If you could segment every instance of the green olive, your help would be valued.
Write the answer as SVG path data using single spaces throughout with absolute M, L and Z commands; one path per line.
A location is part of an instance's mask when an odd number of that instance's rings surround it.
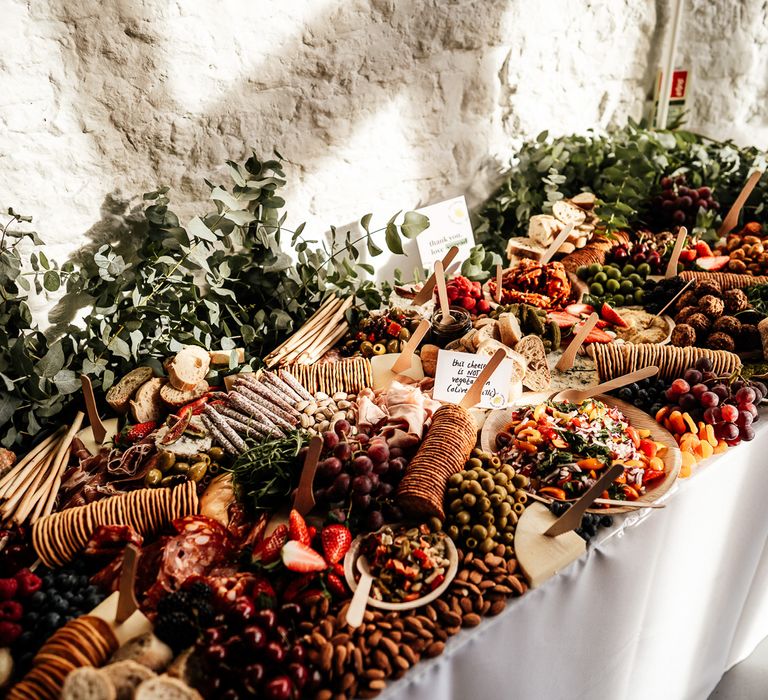
M 428 525 L 431 531 L 436 533 L 441 531 L 443 527 L 443 523 L 438 517 L 433 517 L 428 520 Z
M 497 530 L 496 525 L 492 524 L 488 526 L 487 531 L 487 536 L 492 539 L 496 537 L 497 533 Z
M 465 468 L 468 469 L 472 469 L 476 470 L 482 468 L 482 461 L 476 457 L 471 457 L 467 462 Z
M 480 544 L 479 549 L 481 553 L 486 554 L 490 552 L 495 548 L 496 544 L 493 539 L 489 538 L 484 539 Z
M 490 464 L 494 467 L 496 468 L 500 468 L 501 466 L 501 461 L 497 455 L 493 455 L 490 460 Z
M 505 500 L 499 505 L 499 516 L 505 517 L 509 515 L 512 511 L 512 505 Z
M 471 493 L 465 493 L 462 498 L 462 501 L 464 505 L 470 508 L 474 507 L 476 505 L 477 499 L 475 495 Z
M 454 499 L 459 497 L 460 493 L 458 488 L 451 488 L 446 490 L 446 500 L 450 501 Z
M 189 463 L 185 462 L 177 462 L 174 466 L 175 471 L 180 474 L 185 474 L 189 471 L 190 467 Z
M 479 522 L 486 526 L 488 526 L 494 523 L 495 519 L 492 513 L 488 512 L 483 512 L 485 513 L 480 514 L 479 519 L 478 517 Z
M 485 511 L 489 511 L 491 507 L 490 500 L 484 496 L 477 500 L 477 504 L 480 510 Z
M 463 477 L 461 473 L 455 473 L 457 474 L 452 474 L 448 481 L 448 487 L 457 487 L 463 482 Z
M 471 527 L 467 524 L 463 524 L 459 529 L 460 537 L 464 538 L 468 537 L 471 533 Z
M 195 464 L 193 463 L 203 462 L 208 466 L 211 462 L 211 457 L 206 453 L 197 453 L 190 458 L 190 463 Z
M 369 357 L 374 354 L 374 346 L 372 342 L 365 340 L 360 345 L 360 350 L 361 354 L 365 357 Z
M 386 354 L 387 350 L 386 346 L 380 342 L 373 345 L 373 355 L 381 355 Z
M 221 470 L 221 465 L 216 461 L 212 462 L 208 469 L 208 474 L 214 476 L 218 474 Z
M 450 512 L 455 513 L 459 512 L 463 507 L 463 502 L 461 498 L 456 498 L 450 502 L 449 508 Z
M 450 538 L 455 541 L 459 538 L 459 528 L 455 525 L 450 525 L 447 529 L 447 533 Z
M 501 537 L 502 542 L 507 545 L 512 545 L 514 542 L 514 534 L 510 532 L 504 532 Z
M 513 512 L 519 515 L 520 515 L 524 512 L 525 508 L 525 507 L 522 503 L 518 502 L 513 506 Z
M 496 493 L 492 493 L 489 497 L 490 502 L 494 509 L 500 507 L 503 502 L 503 497 Z
M 515 487 L 520 488 L 526 488 L 530 483 L 528 478 L 524 475 L 520 474 L 516 474 L 513 480 Z
M 159 453 L 158 458 L 158 467 L 162 472 L 166 472 L 174 466 L 176 459 L 176 457 L 174 453 L 164 450 Z
M 507 516 L 507 528 L 512 531 L 516 525 L 518 521 L 518 514 L 513 511 Z
M 472 526 L 471 535 L 479 540 L 485 539 L 488 535 L 488 530 L 483 526 L 479 524 Z
M 507 528 L 508 521 L 508 517 L 506 516 L 501 516 L 496 518 L 496 525 L 497 525 L 499 529 L 504 530 Z
M 473 469 L 472 469 L 465 471 L 464 475 L 466 480 L 476 480 L 478 476 L 477 471 Z
M 510 480 L 514 479 L 515 473 L 514 469 L 510 466 L 509 465 L 505 465 L 500 472 L 507 476 L 508 480 Z
M 396 353 L 400 351 L 400 341 L 396 339 L 388 341 L 386 345 L 388 353 Z
M 503 486 L 499 485 L 495 485 L 488 493 L 494 493 L 504 497 L 508 495 L 507 489 Z
M 158 469 L 150 469 L 146 475 L 144 481 L 145 485 L 149 487 L 154 487 L 160 484 L 162 480 L 163 476 L 162 472 Z
M 469 479 L 465 479 L 461 484 L 459 488 L 460 493 L 464 493 L 469 492 L 470 488 L 471 481 Z
M 471 456 L 474 458 L 479 458 L 479 456 L 484 453 L 483 452 L 480 447 L 474 447 L 471 452 Z
M 466 525 L 470 522 L 471 518 L 470 513 L 466 511 L 462 510 L 455 514 L 455 521 L 460 525 Z
M 492 493 L 495 485 L 494 481 L 491 477 L 483 478 L 481 483 L 483 490 L 487 493 Z
M 497 484 L 503 486 L 507 484 L 509 480 L 507 476 L 503 471 L 498 471 L 493 477 L 493 481 Z
M 213 460 L 217 461 L 221 460 L 224 456 L 224 452 L 222 448 L 217 446 L 214 446 L 209 449 L 207 453 L 209 457 Z
M 188 471 L 188 478 L 195 482 L 199 482 L 205 475 L 209 466 L 204 462 L 197 462 L 190 467 Z
M 470 549 L 474 549 L 478 546 L 478 542 L 476 538 L 472 537 L 468 537 L 467 539 L 466 537 L 466 547 Z
M 514 484 L 510 482 L 506 486 L 506 491 L 508 495 L 513 496 L 514 496 L 517 490 L 514 485 Z
M 484 489 L 478 481 L 473 480 L 469 484 L 469 493 L 478 496 L 482 495 L 484 493 Z
M 410 339 L 411 335 L 411 331 L 408 328 L 402 327 L 398 335 L 399 340 L 404 341 L 406 341 Z
M 528 500 L 528 498 L 527 494 L 523 491 L 519 491 L 515 493 L 515 498 L 516 502 L 522 504 L 526 504 Z
M 164 477 L 161 481 L 159 486 L 170 488 L 180 484 L 186 481 L 186 477 L 179 475 L 170 475 Z

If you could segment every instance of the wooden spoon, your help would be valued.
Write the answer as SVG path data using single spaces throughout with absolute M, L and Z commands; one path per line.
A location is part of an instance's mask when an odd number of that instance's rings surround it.
M 763 171 L 758 170 L 752 173 L 734 202 L 723 221 L 718 231 L 718 235 L 721 237 L 725 236 L 733 230 L 737 225 L 743 207 L 756 185 L 763 175 Z
M 368 599 L 373 580 L 367 560 L 365 556 L 359 556 L 356 561 L 357 568 L 360 573 L 360 578 L 346 613 L 346 624 L 353 628 L 359 627 L 362 623 L 367 604 Z
M 445 280 L 445 276 L 442 262 L 438 260 L 435 264 L 435 273 L 439 302 L 442 313 L 442 318 L 443 322 L 452 322 L 453 318 L 450 312 L 450 308 Z
M 101 420 L 96 402 L 90 377 L 83 373 L 81 380 L 83 394 L 90 426 L 78 432 L 77 436 L 91 454 L 97 454 L 106 439 L 112 439 L 117 432 L 118 422 L 117 418 L 108 419 L 105 423 Z
M 502 291 L 502 266 L 500 263 L 496 265 L 496 285 L 495 300 L 498 305 L 501 301 Z
M 681 226 L 678 230 L 676 241 L 669 261 L 666 269 L 665 276 L 666 280 L 679 274 L 677 269 L 679 258 L 687 236 L 687 227 Z
M 482 391 L 486 383 L 501 363 L 506 357 L 506 352 L 500 347 L 479 374 L 464 396 L 460 401 L 459 406 L 467 410 L 477 404 L 482 399 Z
M 436 282 L 436 277 L 434 272 L 425 283 L 420 291 L 415 296 L 412 301 L 412 305 L 421 305 L 429 301 L 432 297 Z M 443 270 L 448 269 L 451 263 L 458 253 L 460 249 L 456 246 L 451 247 L 442 260 Z
M 566 240 L 574 227 L 574 223 L 569 223 L 565 227 L 550 245 L 540 259 L 541 264 L 547 264 L 550 260 Z
M 648 378 L 657 374 L 660 369 L 656 366 L 649 366 L 623 375 L 606 382 L 589 387 L 585 389 L 567 389 L 559 392 L 552 397 L 552 401 L 566 401 L 579 402 L 594 396 L 607 393 L 613 390 L 644 379 Z
M 654 315 L 654 318 L 659 317 L 682 295 L 695 280 L 691 278 L 684 286 L 659 312 Z
M 293 506 L 303 517 L 314 507 L 315 503 L 313 488 L 313 482 L 323 444 L 323 439 L 319 436 L 314 436 L 311 440 L 305 458 L 300 480 L 294 500 Z
M 119 594 L 115 616 L 115 621 L 119 624 L 128 619 L 139 606 L 135 596 L 135 581 L 139 550 L 135 545 L 130 544 L 125 547 L 119 586 Z
M 400 355 L 391 368 L 392 373 L 397 375 L 411 368 L 413 358 L 415 351 L 430 328 L 430 323 L 424 318 L 420 323 L 405 345 L 402 349 Z
M 579 349 L 588 335 L 592 330 L 599 319 L 598 314 L 593 312 L 590 316 L 584 323 L 582 327 L 563 353 L 555 367 L 558 371 L 565 372 L 569 370 L 573 365 L 577 353 Z

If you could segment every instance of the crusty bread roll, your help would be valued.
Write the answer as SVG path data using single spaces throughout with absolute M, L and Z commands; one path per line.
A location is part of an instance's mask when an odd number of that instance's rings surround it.
M 161 672 L 173 661 L 173 650 L 149 631 L 128 641 L 117 650 L 111 659 L 111 663 L 126 660 L 134 661 L 156 672 Z
M 195 690 L 179 679 L 164 675 L 142 682 L 137 688 L 134 695 L 134 700 L 203 700 L 202 696 Z
M 143 423 L 147 421 L 158 421 L 162 418 L 164 411 L 164 406 L 159 393 L 167 381 L 163 378 L 153 378 L 140 386 L 136 392 L 133 400 L 130 401 L 131 410 L 134 418 L 137 423 Z
M 105 674 L 114 687 L 116 694 L 116 700 L 132 700 L 136 688 L 144 681 L 155 677 L 156 675 L 152 670 L 143 665 L 131 660 L 123 660 L 105 666 L 101 669 L 101 673 Z
M 188 345 L 181 349 L 167 366 L 169 380 L 172 386 L 180 391 L 193 391 L 198 384 L 204 380 L 210 367 L 211 358 L 208 351 L 200 347 Z
M 108 677 L 99 670 L 91 667 L 82 667 L 71 671 L 67 676 L 62 687 L 61 700 L 116 700 L 116 690 Z
M 128 409 L 130 399 L 133 397 L 139 387 L 151 379 L 153 375 L 153 370 L 149 367 L 137 367 L 129 372 L 107 391 L 106 398 L 107 403 L 118 413 L 125 413 Z
M 171 384 L 167 384 L 162 387 L 160 391 L 160 398 L 167 404 L 174 407 L 181 407 L 199 398 L 209 390 L 209 385 L 207 381 L 203 380 L 196 385 L 192 391 L 181 391 L 174 388 Z

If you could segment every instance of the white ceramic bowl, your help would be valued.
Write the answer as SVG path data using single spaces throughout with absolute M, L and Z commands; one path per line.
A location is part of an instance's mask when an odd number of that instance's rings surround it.
M 458 568 L 458 553 L 454 543 L 451 538 L 445 535 L 447 554 L 449 563 L 444 582 L 434 590 L 424 596 L 411 601 L 400 603 L 395 603 L 378 600 L 369 596 L 366 606 L 392 611 L 401 611 L 413 609 L 426 605 L 440 597 L 446 590 L 456 575 Z M 364 535 L 360 535 L 353 542 L 344 559 L 344 568 L 346 581 L 352 591 L 356 591 L 357 583 L 355 578 L 356 566 L 359 550 Z

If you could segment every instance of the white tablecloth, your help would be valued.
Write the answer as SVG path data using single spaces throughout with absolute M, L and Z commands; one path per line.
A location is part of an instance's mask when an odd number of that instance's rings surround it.
M 768 419 L 763 413 L 755 439 L 707 461 L 690 479 L 680 481 L 666 497 L 667 508 L 625 516 L 575 563 L 542 586 L 511 602 L 502 614 L 450 639 L 443 656 L 419 664 L 381 696 L 405 700 L 578 699 L 706 700 L 725 671 L 749 654 L 768 633 Z

